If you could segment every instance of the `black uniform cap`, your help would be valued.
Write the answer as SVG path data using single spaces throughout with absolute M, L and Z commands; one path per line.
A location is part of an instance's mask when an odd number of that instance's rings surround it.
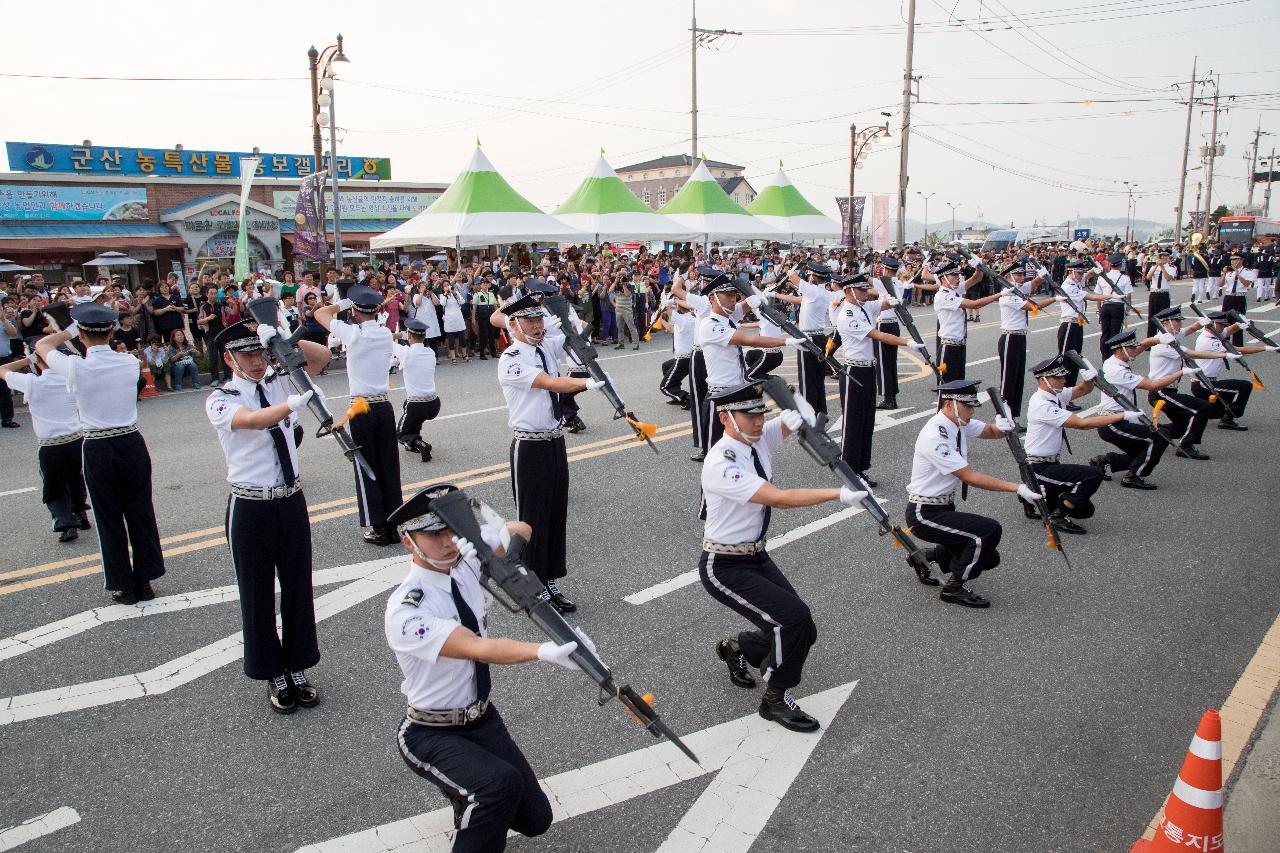
M 428 328 L 427 324 L 420 320 L 415 318 L 405 321 L 405 328 L 411 333 L 419 335 L 426 335 Z
M 1160 320 L 1180 320 L 1184 319 L 1180 306 L 1175 305 L 1161 311 L 1156 314 L 1156 318 Z
M 822 264 L 815 262 L 807 262 L 806 267 L 809 274 L 821 279 L 830 280 L 833 275 L 833 271 L 828 267 Z
M 751 382 L 724 392 L 710 399 L 717 411 L 740 411 L 750 414 L 763 414 L 766 410 L 766 405 L 762 394 L 760 382 Z
M 954 261 L 949 261 L 934 272 L 934 276 L 950 275 L 952 274 L 959 275 L 959 264 Z
M 1064 377 L 1069 375 L 1070 371 L 1065 358 L 1063 355 L 1055 355 L 1036 364 L 1031 368 L 1031 373 L 1038 378 L 1043 377 Z
M 1241 252 L 1235 251 L 1230 254 L 1230 260 L 1234 260 L 1239 259 L 1243 261 L 1246 257 Z
M 1117 348 L 1122 346 L 1131 347 L 1137 345 L 1137 338 L 1136 333 L 1132 330 L 1125 330 L 1115 335 L 1105 342 L 1108 347 Z
M 981 382 L 976 379 L 958 379 L 945 382 L 938 386 L 937 391 L 941 400 L 953 400 L 964 403 L 977 408 L 982 405 L 981 401 L 978 396 L 978 392 Z
M 880 264 L 887 268 L 895 271 L 900 267 L 900 263 L 898 259 L 891 257 L 884 257 L 879 260 Z
M 1081 271 L 1090 270 L 1094 268 L 1093 260 L 1085 259 L 1077 259 L 1067 263 L 1067 270 L 1077 270 Z
M 256 324 L 252 326 L 248 321 L 241 320 L 226 327 L 214 337 L 214 343 L 220 346 L 223 350 L 231 352 L 245 352 L 262 351 L 264 348 L 256 332 Z
M 1215 311 L 1208 314 L 1208 319 L 1213 320 L 1211 321 L 1222 323 L 1231 323 L 1232 319 L 1229 314 L 1223 311 Z
M 528 293 L 522 297 L 507 304 L 501 311 L 510 318 L 523 318 L 543 316 L 540 295 Z
M 442 483 L 429 485 L 415 494 L 390 513 L 387 518 L 388 524 L 394 525 L 401 534 L 412 531 L 432 532 L 441 530 L 447 527 L 444 521 L 430 509 L 431 502 L 437 498 L 459 490 L 455 485 Z
M 1000 276 L 1007 276 L 1016 273 L 1025 275 L 1027 271 L 1025 265 L 1024 261 L 1016 261 L 1011 263 L 999 271 Z
M 836 279 L 836 283 L 843 288 L 872 289 L 874 285 L 865 273 L 857 273 L 852 275 L 841 277 Z
M 1107 261 L 1113 266 L 1119 266 L 1125 263 L 1126 258 L 1124 254 L 1120 253 L 1112 253 L 1107 256 Z
M 366 313 L 378 312 L 382 305 L 383 297 L 371 288 L 358 284 L 350 289 L 346 298 L 350 299 L 354 307 Z
M 117 311 L 94 302 L 87 302 L 76 305 L 70 309 L 70 316 L 76 322 L 77 326 L 87 332 L 98 334 L 110 332 L 114 327 L 118 317 Z

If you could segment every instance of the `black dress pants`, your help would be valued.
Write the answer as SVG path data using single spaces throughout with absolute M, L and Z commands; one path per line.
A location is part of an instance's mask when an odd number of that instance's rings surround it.
M 753 348 L 745 350 L 744 355 L 745 370 L 744 375 L 747 382 L 752 382 L 766 378 L 783 364 L 783 355 L 780 349 L 767 349 Z
M 57 532 L 78 528 L 79 524 L 78 514 L 88 510 L 87 491 L 83 475 L 82 440 L 78 439 L 61 444 L 41 446 L 38 451 L 38 462 L 42 478 L 42 500 L 52 516 L 53 530 Z
M 944 382 L 959 379 L 964 379 L 966 374 L 967 346 L 963 341 L 957 344 L 945 344 L 939 338 L 936 345 L 936 353 L 935 362 L 939 367 Z
M 1117 473 L 1124 470 L 1141 477 L 1149 476 L 1155 469 L 1167 447 L 1166 441 L 1142 424 L 1132 424 L 1122 421 L 1098 429 L 1100 438 L 1118 448 L 1120 452 L 1110 452 L 1105 454 L 1111 471 Z
M 899 391 L 898 370 L 898 346 L 873 340 L 873 354 L 877 364 L 876 375 L 877 390 L 882 397 L 895 399 Z M 897 336 L 901 336 L 901 329 L 898 322 L 885 321 L 878 324 L 878 331 Z
M 1152 337 L 1164 331 L 1156 317 L 1158 313 L 1170 307 L 1171 297 L 1169 290 L 1152 290 L 1149 294 L 1146 312 L 1147 319 L 1146 330 L 1146 337 Z
M 385 527 L 388 515 L 403 502 L 401 489 L 396 420 L 392 405 L 388 400 L 370 404 L 369 412 L 352 419 L 349 426 L 352 438 L 377 478 L 372 481 L 353 463 L 361 527 Z
M 687 355 L 675 357 L 664 362 L 662 366 L 662 373 L 663 377 L 659 387 L 660 392 L 670 400 L 684 404 L 689 404 L 690 394 L 683 386 L 689 374 L 691 358 Z
M 804 664 L 818 634 L 810 610 L 791 584 L 766 553 L 750 555 L 731 555 L 703 551 L 699 561 L 699 576 L 704 587 L 710 595 L 754 624 L 757 630 L 739 632 L 737 639 L 741 652 L 750 664 L 761 671 L 763 680 L 772 688 L 787 689 L 800 684 Z
M 1102 304 L 1099 313 L 1100 332 L 1099 343 L 1099 348 L 1101 356 L 1104 360 L 1110 356 L 1113 349 L 1106 342 L 1122 331 L 1124 324 L 1124 316 L 1127 309 L 1122 303 L 1107 302 Z M 1149 337 L 1154 333 L 1148 333 Z
M 998 340 L 998 352 L 1001 370 L 999 388 L 1001 398 L 1005 402 L 1016 419 L 1021 412 L 1025 386 L 1026 368 L 1026 350 L 1027 338 L 1025 334 L 1014 334 L 1003 332 Z
M 397 427 L 397 440 L 404 446 L 414 450 L 413 445 L 422 440 L 420 434 L 423 423 L 438 416 L 441 409 L 441 403 L 438 397 L 430 400 L 407 400 L 403 405 L 402 414 Z
M 867 472 L 871 464 L 872 444 L 875 422 L 875 379 L 876 367 L 848 365 L 846 369 L 848 376 L 857 381 L 845 383 L 841 451 L 843 460 L 856 472 Z
M 544 833 L 552 823 L 552 810 L 534 772 L 508 732 L 496 708 L 491 704 L 486 713 L 473 723 L 456 727 L 427 727 L 404 719 L 397 734 L 397 746 L 402 758 L 413 771 L 439 788 L 450 800 L 462 806 L 460 825 L 451 849 L 456 853 L 494 853 L 505 850 L 508 830 L 532 837 Z
M 85 439 L 82 446 L 84 476 L 98 532 L 106 589 L 113 591 L 133 590 L 143 583 L 161 577 L 165 571 L 152 499 L 151 460 L 142 434 L 136 431 L 124 435 Z
M 825 382 L 826 371 L 825 362 L 806 350 L 798 350 L 797 379 L 800 392 L 817 413 L 828 414 L 826 397 Z M 819 352 L 825 352 L 827 337 L 824 333 L 812 332 L 807 335 L 817 347 Z
M 703 430 L 706 419 L 705 407 L 707 403 L 707 375 L 704 355 L 701 349 L 695 349 L 692 353 L 690 363 L 689 388 L 689 408 L 692 424 L 692 441 L 695 448 L 709 448 L 710 444 L 706 441 Z
M 1161 411 L 1173 427 L 1170 433 L 1176 442 L 1190 446 L 1198 445 L 1202 439 L 1204 431 L 1211 416 L 1212 404 L 1191 395 L 1179 393 L 1172 389 L 1167 388 L 1148 391 L 1148 401 L 1154 407 L 1160 399 L 1166 402 Z
M 1234 418 L 1243 417 L 1253 390 L 1250 380 L 1237 379 L 1215 378 L 1213 382 L 1218 391 L 1218 400 L 1211 404 L 1208 419 L 1218 419 L 1226 417 L 1228 413 Z M 1191 387 L 1192 393 L 1197 399 L 1208 401 L 1209 392 L 1197 382 L 1193 382 Z
M 1075 320 L 1059 323 L 1057 334 L 1058 353 L 1063 354 L 1069 350 L 1081 353 L 1084 337 L 1083 327 Z M 1079 369 L 1073 364 L 1069 364 L 1065 387 L 1075 387 L 1078 381 Z
M 284 499 L 256 500 L 229 495 L 225 529 L 239 590 L 244 644 L 244 672 L 249 678 L 265 680 L 288 671 L 300 671 L 315 665 L 320 660 L 313 604 L 311 535 L 306 500 L 301 490 Z M 276 629 L 275 581 L 279 577 L 281 632 Z
M 524 562 L 543 582 L 564 577 L 567 573 L 566 559 L 567 513 L 569 493 L 569 475 L 565 442 L 563 437 L 546 440 L 512 438 L 509 464 L 517 519 L 527 523 L 533 528 L 531 538 L 523 552 Z
M 1221 311 L 1231 311 L 1233 310 L 1244 316 L 1247 312 L 1248 303 L 1246 294 L 1230 295 L 1223 294 Z M 1233 334 L 1231 339 L 1233 344 L 1237 347 L 1244 346 L 1244 335 L 1243 331 L 1238 331 Z
M 1002 536 L 1002 528 L 999 522 L 984 516 L 956 511 L 954 504 L 920 504 L 908 502 L 906 513 L 906 519 L 914 537 L 939 546 L 937 554 L 941 571 L 963 581 L 976 579 L 982 572 L 999 566 L 1000 558 L 997 548 Z
M 1099 489 L 1103 481 L 1103 473 L 1093 466 L 1087 465 L 1042 462 L 1031 465 L 1045 491 L 1048 503 L 1051 508 L 1061 507 L 1070 518 L 1085 519 L 1092 517 L 1096 509 L 1090 499 Z

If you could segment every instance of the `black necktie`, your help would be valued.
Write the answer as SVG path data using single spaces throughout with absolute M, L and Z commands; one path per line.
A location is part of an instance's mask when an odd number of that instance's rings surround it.
M 760 458 L 754 446 L 750 449 L 755 472 L 762 478 L 768 481 L 768 476 L 765 471 Z M 766 537 L 771 517 L 771 508 L 767 505 L 765 505 L 761 530 L 758 539 L 763 541 Z
M 740 366 L 744 377 L 744 382 L 747 372 L 747 367 L 743 351 L 741 347 L 736 347 L 737 354 Z M 736 325 L 731 318 L 725 318 L 731 330 L 736 330 Z
M 560 395 L 555 392 L 548 392 L 550 397 L 553 415 L 559 421 L 563 416 Z M 538 356 L 544 371 L 550 376 L 551 374 L 546 356 L 539 347 L 535 347 L 535 351 Z
M 963 427 L 959 427 L 957 434 L 957 450 L 963 459 Z M 961 493 L 962 500 L 967 500 L 968 488 L 969 488 L 967 483 L 962 482 Z
M 451 593 L 461 624 L 479 637 L 481 634 L 479 624 L 475 614 L 464 598 L 456 580 L 451 575 Z M 491 688 L 489 665 L 478 661 L 474 661 L 476 679 L 477 701 L 488 700 Z
M 292 486 L 297 478 L 284 433 L 279 423 L 271 427 L 267 431 L 271 438 L 286 486 Z M 265 409 L 270 406 L 263 388 L 259 383 L 256 387 L 258 399 L 261 407 Z

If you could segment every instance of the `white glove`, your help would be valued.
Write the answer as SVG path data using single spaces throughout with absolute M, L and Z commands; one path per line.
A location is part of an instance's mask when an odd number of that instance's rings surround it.
M 994 424 L 1001 432 L 1010 433 L 1016 429 L 1016 424 L 1012 419 L 1001 415 L 997 415 L 994 420 Z
M 1084 369 L 1079 372 L 1078 377 L 1079 380 L 1085 382 L 1091 382 L 1098 377 L 1097 371 L 1092 369 Z
M 811 426 L 816 426 L 817 420 L 816 412 L 812 405 L 803 397 L 798 397 L 796 400 L 797 411 L 802 415 L 805 422 Z
M 566 669 L 580 671 L 580 666 L 569 657 L 579 647 L 577 642 L 571 642 L 561 645 L 548 641 L 539 645 L 537 655 L 540 660 L 558 665 Z
M 1229 353 L 1224 353 L 1224 359 L 1232 361 L 1237 361 L 1243 358 L 1242 354 L 1238 353 Z
M 1280 346 L 1265 345 L 1264 347 L 1267 352 L 1280 352 Z
M 1246 318 L 1242 318 L 1237 324 L 1240 330 L 1245 330 L 1251 328 L 1251 321 Z
M 481 504 L 481 514 L 483 521 L 480 528 L 482 539 L 489 548 L 496 552 L 500 550 L 504 552 L 510 547 L 511 537 L 505 520 L 499 514 L 486 504 Z
M 923 350 L 927 349 L 927 345 L 922 341 L 909 340 L 908 347 L 914 349 L 919 350 Z
M 1145 418 L 1144 414 L 1140 411 L 1126 411 L 1124 414 L 1124 421 L 1131 424 L 1141 424 L 1144 422 Z
M 1044 499 L 1044 493 L 1034 491 L 1025 484 L 1020 484 L 1017 489 L 1017 493 L 1019 497 L 1028 502 L 1032 502 Z
M 598 390 L 602 388 L 606 385 L 606 381 L 593 379 L 586 379 L 586 390 Z
M 298 412 L 307 405 L 314 395 L 313 390 L 309 390 L 304 393 L 291 395 L 287 399 L 287 404 L 291 412 Z
M 891 307 L 896 307 L 901 305 L 901 299 L 895 296 L 887 296 L 884 301 Z
M 798 411 L 792 410 L 785 410 L 780 417 L 783 424 L 790 432 L 798 432 L 805 423 L 804 417 Z
M 1166 332 L 1161 332 L 1155 336 L 1160 344 L 1167 345 L 1171 343 L 1175 340 L 1175 336 Z
M 794 338 L 786 338 L 784 342 L 785 344 L 798 350 L 804 350 L 810 341 L 806 338 L 792 337 Z
M 755 293 L 745 299 L 746 304 L 753 309 L 759 308 L 763 304 L 767 303 L 767 297 L 763 294 L 759 293 Z
M 846 486 L 842 486 L 840 490 L 839 501 L 848 506 L 855 506 L 868 497 L 869 492 L 862 490 L 852 490 Z
M 594 655 L 598 655 L 596 646 L 586 633 L 580 628 L 575 626 L 573 629 L 578 638 L 581 645 L 583 647 Z
M 469 559 L 473 559 L 477 557 L 477 552 L 473 544 L 464 537 L 455 536 L 451 539 L 459 551 L 460 557 L 460 561 Z
M 68 333 L 72 338 L 78 337 L 78 324 L 73 320 L 64 331 Z
M 574 318 L 573 321 L 574 330 L 580 335 L 582 334 L 585 328 L 584 323 L 580 319 Z
M 271 340 L 279 335 L 279 330 L 274 326 L 267 324 L 259 324 L 257 328 L 257 335 L 259 340 L 264 348 L 268 347 Z
M 340 300 L 337 304 L 338 308 L 343 311 L 350 310 L 354 304 L 351 299 L 345 298 Z

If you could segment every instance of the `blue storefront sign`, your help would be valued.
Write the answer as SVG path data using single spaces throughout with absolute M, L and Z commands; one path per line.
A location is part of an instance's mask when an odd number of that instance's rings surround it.
M 186 149 L 158 149 L 109 146 L 60 145 L 20 142 L 5 142 L 10 171 L 49 172 L 100 175 L 104 174 L 239 178 L 241 158 L 255 156 L 262 158 L 255 174 L 260 177 L 303 178 L 312 172 L 313 155 L 303 155 L 217 151 Z M 390 159 L 342 156 L 338 158 L 337 169 L 339 177 L 374 180 L 390 180 Z
M 37 221 L 149 221 L 146 187 L 118 187 L 112 186 L 82 187 L 22 185 L 0 185 L 0 220 Z

